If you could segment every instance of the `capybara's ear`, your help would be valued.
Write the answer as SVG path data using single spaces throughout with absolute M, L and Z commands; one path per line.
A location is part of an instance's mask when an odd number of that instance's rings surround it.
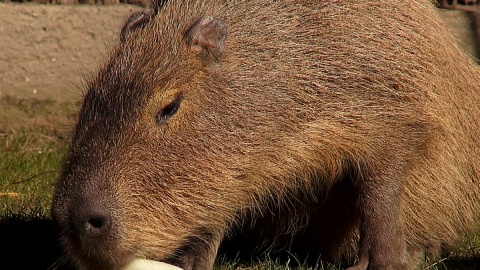
M 194 24 L 187 33 L 187 38 L 190 43 L 191 48 L 194 53 L 208 60 L 218 61 L 218 60 L 222 55 L 224 51 L 225 46 L 225 42 L 227 35 L 227 29 L 223 22 L 210 16 L 206 16 L 201 18 L 196 22 Z
M 140 12 L 136 12 L 131 15 L 124 25 L 122 29 L 120 34 L 120 38 L 121 42 L 125 42 L 125 41 L 127 37 L 131 32 L 142 28 L 151 21 L 153 16 L 152 16 L 150 12 L 142 11 Z

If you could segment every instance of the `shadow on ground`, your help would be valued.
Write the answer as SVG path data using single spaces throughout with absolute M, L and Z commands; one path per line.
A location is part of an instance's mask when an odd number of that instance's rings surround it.
M 0 253 L 2 269 L 41 270 L 51 269 L 66 270 L 73 269 L 60 264 L 61 255 L 61 250 L 58 243 L 53 222 L 43 215 L 10 214 L 0 218 Z
M 71 270 L 73 269 L 60 260 L 62 252 L 57 241 L 58 237 L 53 223 L 49 218 L 44 215 L 38 214 L 9 214 L 0 218 L 0 253 L 2 269 L 41 270 Z M 457 257 L 444 259 L 437 262 L 426 263 L 425 269 L 442 269 L 475 270 L 480 269 L 480 254 L 467 257 Z M 228 251 L 220 256 L 227 262 L 234 261 L 240 265 L 248 266 L 253 264 L 257 261 L 265 260 L 265 255 L 254 257 L 244 250 L 240 257 L 232 249 L 232 245 L 223 251 Z M 269 254 L 274 256 L 273 260 L 277 261 L 282 261 L 282 256 L 275 258 L 275 254 Z M 231 243 L 239 244 L 242 239 L 237 239 Z M 301 269 L 307 269 L 304 264 Z M 296 265 L 289 264 L 292 268 Z M 301 262 L 301 258 L 297 258 Z
M 474 256 L 476 257 L 466 258 L 451 258 L 446 260 L 440 263 L 445 267 L 443 267 L 439 266 L 438 269 L 461 270 L 479 270 L 480 268 L 480 256 Z

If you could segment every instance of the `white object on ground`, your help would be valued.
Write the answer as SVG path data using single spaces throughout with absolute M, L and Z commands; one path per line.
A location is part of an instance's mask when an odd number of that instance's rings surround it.
M 181 268 L 165 263 L 152 260 L 142 259 L 135 259 L 129 264 L 121 270 L 182 270 Z

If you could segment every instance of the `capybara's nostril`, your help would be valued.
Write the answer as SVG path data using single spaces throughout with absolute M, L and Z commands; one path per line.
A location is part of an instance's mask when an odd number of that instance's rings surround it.
M 74 217 L 75 223 L 80 239 L 83 239 L 83 241 L 89 241 L 93 240 L 97 241 L 103 238 L 108 239 L 111 233 L 113 221 L 111 216 L 109 207 L 106 207 L 103 203 L 99 206 L 96 202 L 90 202 L 86 204 L 79 207 L 76 217 Z
M 108 234 L 108 233 L 110 226 L 111 221 L 109 216 L 107 215 L 94 215 L 87 219 L 87 221 L 85 225 L 87 235 L 88 234 L 97 235 Z

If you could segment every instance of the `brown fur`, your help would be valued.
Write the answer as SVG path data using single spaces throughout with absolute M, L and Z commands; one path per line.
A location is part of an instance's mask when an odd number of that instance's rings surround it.
M 290 231 L 306 225 L 301 221 L 310 220 L 309 232 L 316 237 L 315 249 L 334 259 L 359 259 L 352 269 L 407 269 L 411 255 L 425 248 L 453 244 L 477 224 L 480 194 L 480 69 L 458 47 L 429 0 L 381 1 L 217 1 L 178 1 L 158 2 L 147 16 L 136 14 L 123 29 L 122 40 L 88 86 L 74 135 L 71 150 L 56 188 L 52 212 L 61 229 L 66 252 L 80 268 L 117 269 L 135 257 L 165 260 L 187 269 L 211 269 L 221 239 L 247 216 L 268 215 L 267 205 L 295 206 L 303 200 L 314 207 L 301 207 Z M 169 118 L 164 116 L 178 104 L 178 111 Z

